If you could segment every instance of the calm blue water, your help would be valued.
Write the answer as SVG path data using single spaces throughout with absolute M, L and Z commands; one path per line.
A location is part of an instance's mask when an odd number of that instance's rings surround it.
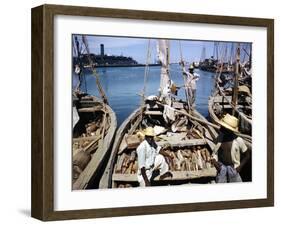
M 98 68 L 97 72 L 98 72 L 102 86 L 107 96 L 110 105 L 116 114 L 119 126 L 141 103 L 141 98 L 138 94 L 143 90 L 144 78 L 144 73 L 145 67 L 120 67 L 114 68 Z M 208 97 L 210 96 L 214 83 L 214 74 L 196 69 L 195 72 L 201 75 L 197 84 L 196 105 L 196 109 L 206 117 L 208 114 Z M 160 81 L 160 66 L 153 66 L 155 67 L 150 67 L 147 82 L 146 95 L 153 95 L 158 94 L 158 90 Z M 99 96 L 95 81 L 95 77 L 90 73 L 86 75 L 87 88 L 83 82 L 82 88 L 83 92 L 87 90 L 88 94 Z M 177 86 L 181 86 L 183 83 L 182 73 L 179 65 L 173 64 L 175 65 L 171 65 L 171 77 Z M 184 88 L 179 89 L 178 98 L 185 100 Z M 73 82 L 74 84 L 77 76 L 73 75 Z

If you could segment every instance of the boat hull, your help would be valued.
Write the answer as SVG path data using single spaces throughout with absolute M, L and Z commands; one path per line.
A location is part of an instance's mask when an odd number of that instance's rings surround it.
M 89 118 L 88 114 L 89 115 L 101 115 L 101 125 L 92 136 L 79 137 L 73 138 L 73 176 L 75 176 L 75 162 L 77 158 L 77 152 L 78 152 L 84 161 L 85 157 L 85 152 L 90 157 L 86 158 L 87 164 L 77 177 L 73 179 L 73 190 L 79 190 L 84 189 L 97 188 L 100 178 L 102 174 L 101 170 L 105 163 L 106 159 L 110 154 L 112 143 L 113 143 L 117 125 L 116 115 L 110 107 L 109 105 L 105 104 L 99 99 L 93 96 L 88 96 L 78 103 L 78 109 L 80 120 L 85 128 L 85 122 L 88 120 L 83 120 L 83 117 Z M 82 143 L 85 139 L 89 144 L 82 148 L 78 148 L 78 150 L 74 147 L 75 141 Z M 95 120 L 92 124 L 95 126 Z M 81 163 L 81 157 L 79 159 Z

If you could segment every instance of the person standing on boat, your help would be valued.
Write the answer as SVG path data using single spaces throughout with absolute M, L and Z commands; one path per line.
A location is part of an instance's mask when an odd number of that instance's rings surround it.
M 145 138 L 143 142 L 139 145 L 137 149 L 138 163 L 138 181 L 141 187 L 150 186 L 151 186 L 151 181 L 153 173 L 155 173 L 158 169 L 160 176 L 160 180 L 165 178 L 168 177 L 172 177 L 171 171 L 170 173 L 169 171 L 169 167 L 164 157 L 164 156 L 171 157 L 170 155 L 165 152 L 164 151 L 161 147 L 157 145 L 154 139 L 155 133 L 154 134 L 154 129 L 152 127 L 148 127 L 145 131 Z
M 196 92 L 196 88 L 197 88 L 196 84 L 200 77 L 200 75 L 194 72 L 194 67 L 192 63 L 189 68 L 189 72 L 187 72 L 184 70 L 187 77 L 186 83 L 187 81 L 186 87 L 187 85 L 189 99 L 191 108 L 194 108 L 195 106 Z
M 242 182 L 242 179 L 240 175 L 240 171 L 250 158 L 250 152 L 247 147 L 243 139 L 235 134 L 235 132 L 238 132 L 238 119 L 232 115 L 226 114 L 219 123 L 220 123 L 221 127 L 219 137 L 218 135 L 217 143 L 213 152 L 213 157 L 211 161 L 214 165 L 218 171 L 216 179 L 216 183 L 238 182 Z M 241 161 L 241 154 L 244 154 L 244 159 L 243 157 Z

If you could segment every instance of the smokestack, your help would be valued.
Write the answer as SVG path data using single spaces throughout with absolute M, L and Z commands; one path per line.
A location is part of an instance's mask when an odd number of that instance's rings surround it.
M 100 55 L 103 56 L 104 56 L 104 44 L 100 44 Z

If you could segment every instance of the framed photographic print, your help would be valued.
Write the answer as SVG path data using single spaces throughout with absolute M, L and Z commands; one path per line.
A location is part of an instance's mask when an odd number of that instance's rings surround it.
M 121 216 L 270 206 L 274 204 L 274 21 L 269 19 L 219 16 L 98 8 L 50 5 L 43 5 L 32 9 L 32 216 L 42 220 L 56 220 Z

